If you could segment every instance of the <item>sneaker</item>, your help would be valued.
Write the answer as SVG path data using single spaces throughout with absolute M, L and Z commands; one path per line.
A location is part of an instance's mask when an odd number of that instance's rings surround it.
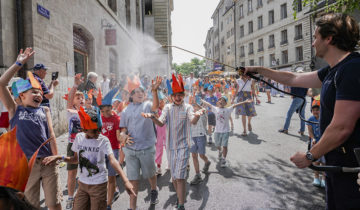
M 150 200 L 151 204 L 157 204 L 159 202 L 158 197 L 158 191 L 156 190 L 151 190 L 151 194 L 150 197 L 151 199 Z
M 326 182 L 323 178 L 321 181 L 321 187 L 324 188 L 325 188 L 326 184 Z
M 283 129 L 279 129 L 281 130 L 278 130 L 278 132 L 286 134 L 288 134 L 288 130 Z
M 220 166 L 221 168 L 225 168 L 226 166 L 226 160 L 224 159 L 222 159 Z
M 210 135 L 208 143 L 210 146 L 212 143 L 212 137 Z
M 157 175 L 162 175 L 161 167 L 157 167 L 156 174 Z
M 113 203 L 119 198 L 120 194 L 118 191 L 115 191 L 112 203 Z
M 222 156 L 222 151 L 220 150 L 218 150 L 218 159 L 221 160 Z
M 321 185 L 321 183 L 319 179 L 318 178 L 314 178 L 313 183 L 312 184 L 317 187 L 320 187 Z
M 199 184 L 202 180 L 201 176 L 197 174 L 198 175 L 195 175 L 193 179 L 190 183 L 191 185 L 195 185 Z
M 181 205 L 180 207 L 179 205 L 177 209 L 180 210 L 185 210 L 185 209 L 184 205 Z
M 73 207 L 73 205 L 74 199 L 68 199 L 66 202 L 66 209 L 72 209 Z
M 202 170 L 203 173 L 208 173 L 209 169 L 209 167 L 211 163 L 209 160 L 207 163 L 206 162 Z

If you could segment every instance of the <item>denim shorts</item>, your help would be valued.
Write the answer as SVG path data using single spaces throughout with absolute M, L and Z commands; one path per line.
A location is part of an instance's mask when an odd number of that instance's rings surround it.
M 129 148 L 125 147 L 123 147 L 123 151 L 125 155 L 126 167 L 127 176 L 129 180 L 140 180 L 141 177 L 144 179 L 150 178 L 154 176 L 156 171 L 155 158 L 155 146 L 152 146 L 148 148 L 143 150 L 133 150 Z M 140 168 L 141 170 L 142 176 L 140 174 Z
M 108 170 L 108 176 L 116 176 L 117 174 L 115 170 L 111 165 L 109 160 L 106 156 L 106 166 Z M 113 149 L 113 153 L 116 160 L 119 161 L 119 149 L 115 149 L 114 151 Z
M 205 134 L 204 136 L 192 137 L 191 142 L 192 140 L 192 145 L 190 149 L 191 154 L 192 153 L 205 154 L 206 138 Z
M 220 146 L 227 147 L 228 145 L 229 136 L 229 132 L 223 133 L 219 133 L 215 132 L 214 135 L 215 142 L 215 146 Z

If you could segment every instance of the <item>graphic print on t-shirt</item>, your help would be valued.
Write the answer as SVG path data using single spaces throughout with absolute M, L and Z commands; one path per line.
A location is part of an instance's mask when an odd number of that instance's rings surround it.
M 112 131 L 114 127 L 114 123 L 112 122 L 103 122 L 102 130 L 102 134 L 106 136 L 110 135 L 108 134 L 106 133 Z
M 79 162 L 81 173 L 83 173 L 83 167 L 85 167 L 87 169 L 88 173 L 88 177 L 89 177 L 95 174 L 99 173 L 99 169 L 97 165 L 92 163 L 90 160 L 83 156 L 84 150 L 80 150 L 79 153 Z

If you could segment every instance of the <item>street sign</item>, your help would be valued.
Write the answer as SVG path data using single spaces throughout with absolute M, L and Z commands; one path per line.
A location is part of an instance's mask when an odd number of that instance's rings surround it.
M 50 11 L 43 7 L 39 4 L 37 4 L 37 12 L 41 15 L 49 19 L 50 19 Z

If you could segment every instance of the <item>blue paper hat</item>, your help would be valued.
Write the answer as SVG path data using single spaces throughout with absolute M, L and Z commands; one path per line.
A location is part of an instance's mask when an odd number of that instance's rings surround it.
M 166 96 L 164 95 L 162 91 L 158 91 L 158 99 L 161 100 L 165 99 Z M 151 93 L 148 95 L 148 99 L 152 100 L 151 99 L 153 98 Z
M 99 129 L 101 129 L 103 124 L 102 121 L 101 113 L 99 108 L 97 107 L 96 106 L 97 118 L 98 118 L 97 123 Z
M 209 85 L 207 89 L 211 91 L 212 89 L 213 91 L 214 86 L 213 85 Z
M 19 80 L 15 82 L 14 81 L 11 87 L 12 88 L 12 92 L 15 98 L 18 98 L 20 93 L 24 92 L 32 88 L 32 86 L 30 82 L 27 80 L 21 79 Z
M 112 105 L 112 101 L 114 97 L 117 93 L 119 89 L 119 87 L 117 87 L 108 92 L 107 94 L 103 99 L 101 105 L 105 106 L 106 105 Z

